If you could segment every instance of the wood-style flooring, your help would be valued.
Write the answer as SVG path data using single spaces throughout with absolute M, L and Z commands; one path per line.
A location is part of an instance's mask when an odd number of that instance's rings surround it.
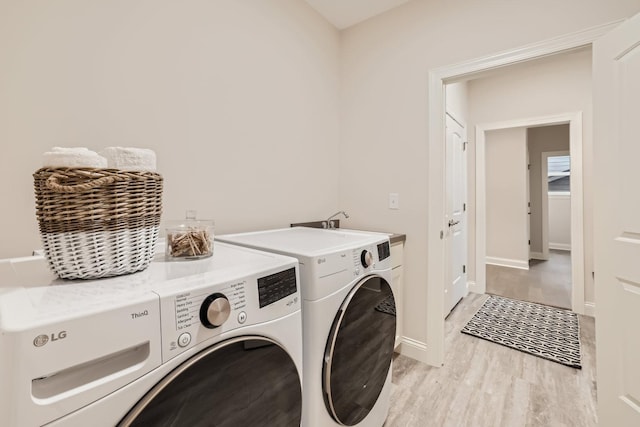
M 525 301 L 538 303 L 563 308 L 571 308 L 571 256 L 569 251 L 549 250 L 549 260 L 530 260 L 529 270 L 505 267 L 486 264 L 486 292 L 492 294 Z
M 444 367 L 435 368 L 401 355 L 396 355 L 393 367 L 391 406 L 385 427 L 520 427 L 590 427 L 596 425 L 595 340 L 594 318 L 579 316 L 582 347 L 582 369 L 578 370 L 474 337 L 459 332 L 486 300 L 487 295 L 469 294 L 458 305 L 447 319 L 445 341 L 446 348 Z

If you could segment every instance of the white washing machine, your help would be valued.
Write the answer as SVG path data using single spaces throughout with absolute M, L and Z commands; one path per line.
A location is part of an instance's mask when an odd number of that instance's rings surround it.
M 130 275 L 91 281 L 62 281 L 51 275 L 42 256 L 0 261 L 0 425 L 9 427 L 46 426 L 299 426 L 301 421 L 302 344 L 298 262 L 293 258 L 215 242 L 213 257 L 201 260 L 165 262 L 160 253 L 145 271 Z
M 366 233 L 295 227 L 292 228 L 219 236 L 222 241 L 260 249 L 296 257 L 300 261 L 303 325 L 303 427 L 353 426 L 364 427 L 379 427 L 383 425 L 388 414 L 391 382 L 391 367 L 396 328 L 395 305 L 391 284 L 390 244 L 387 234 Z

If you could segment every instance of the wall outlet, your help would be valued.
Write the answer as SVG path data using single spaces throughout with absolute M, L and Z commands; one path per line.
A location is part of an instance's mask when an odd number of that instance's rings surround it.
M 389 193 L 389 209 L 399 209 L 399 194 L 397 193 Z

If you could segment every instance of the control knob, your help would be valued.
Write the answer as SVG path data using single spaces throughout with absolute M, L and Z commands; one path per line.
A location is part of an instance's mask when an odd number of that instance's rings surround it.
M 372 265 L 374 260 L 371 252 L 364 249 L 361 253 L 361 258 L 360 256 L 361 263 L 363 267 L 367 268 Z
M 206 297 L 200 308 L 200 322 L 206 327 L 212 329 L 221 326 L 229 317 L 231 309 L 230 304 L 226 296 L 220 293 L 215 293 Z

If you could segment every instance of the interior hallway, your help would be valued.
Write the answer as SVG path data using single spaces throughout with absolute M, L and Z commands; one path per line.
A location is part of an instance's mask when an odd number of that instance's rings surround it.
M 493 294 L 519 300 L 538 303 L 567 309 L 571 309 L 571 256 L 569 251 L 555 250 L 549 250 L 549 260 L 545 261 L 537 260 L 530 260 L 530 266 L 529 270 L 505 267 L 486 264 L 486 293 Z
M 579 315 L 582 350 L 582 370 L 575 369 L 477 338 L 460 333 L 461 329 L 486 300 L 487 295 L 469 294 L 456 307 L 446 321 L 445 359 L 443 368 L 435 368 L 401 355 L 396 355 L 394 362 L 391 407 L 385 427 L 550 427 L 596 427 L 595 338 L 595 323 L 593 318 Z

